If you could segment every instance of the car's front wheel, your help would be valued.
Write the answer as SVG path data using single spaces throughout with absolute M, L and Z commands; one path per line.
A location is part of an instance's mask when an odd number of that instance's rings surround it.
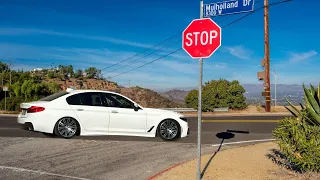
M 79 130 L 79 126 L 77 121 L 73 118 L 69 117 L 64 117 L 59 120 L 58 121 L 55 126 L 54 131 L 55 134 L 60 137 L 68 139 L 73 137 L 77 134 Z
M 170 141 L 178 139 L 180 136 L 181 130 L 180 126 L 178 122 L 172 119 L 165 119 L 167 120 L 163 120 L 159 125 L 158 132 L 158 134 L 163 140 Z

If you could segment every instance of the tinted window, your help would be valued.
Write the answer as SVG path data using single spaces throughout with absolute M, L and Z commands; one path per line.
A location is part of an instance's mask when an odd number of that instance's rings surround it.
M 109 107 L 126 108 L 133 108 L 134 106 L 132 102 L 125 98 L 121 96 L 115 94 L 107 93 L 103 93 L 104 97 L 103 98 L 104 105 L 105 104 Z
M 62 91 L 58 92 L 43 98 L 38 101 L 51 101 L 58 98 L 63 96 L 69 93 L 65 91 Z
M 81 105 L 94 106 L 102 106 L 101 97 L 100 98 L 100 93 L 96 92 L 90 92 L 86 93 L 82 93 L 78 94 L 80 98 L 81 104 Z
M 74 94 L 76 95 L 68 96 L 70 97 L 66 98 L 67 103 L 70 105 L 81 105 L 81 103 L 80 98 L 78 94 Z

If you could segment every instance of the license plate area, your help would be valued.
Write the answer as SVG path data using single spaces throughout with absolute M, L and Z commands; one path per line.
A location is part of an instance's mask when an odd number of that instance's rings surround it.
M 27 111 L 27 109 L 22 109 L 22 112 L 21 113 L 23 116 L 26 115 Z

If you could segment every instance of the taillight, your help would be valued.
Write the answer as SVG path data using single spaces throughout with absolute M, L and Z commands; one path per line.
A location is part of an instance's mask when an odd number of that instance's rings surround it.
M 43 111 L 46 109 L 44 107 L 32 106 L 26 110 L 28 111 L 26 112 L 30 113 L 34 113 Z

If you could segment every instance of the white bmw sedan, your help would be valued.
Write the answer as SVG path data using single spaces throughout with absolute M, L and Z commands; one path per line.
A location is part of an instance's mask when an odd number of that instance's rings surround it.
M 120 94 L 108 91 L 94 90 L 68 90 L 62 91 L 33 102 L 24 103 L 20 104 L 20 113 L 17 122 L 32 131 L 47 133 L 53 134 L 63 138 L 71 138 L 75 136 L 110 135 L 132 136 L 153 137 L 159 136 L 164 140 L 175 140 L 189 135 L 189 128 L 187 119 L 181 114 L 176 112 L 158 109 L 148 108 L 142 107 L 130 99 Z

